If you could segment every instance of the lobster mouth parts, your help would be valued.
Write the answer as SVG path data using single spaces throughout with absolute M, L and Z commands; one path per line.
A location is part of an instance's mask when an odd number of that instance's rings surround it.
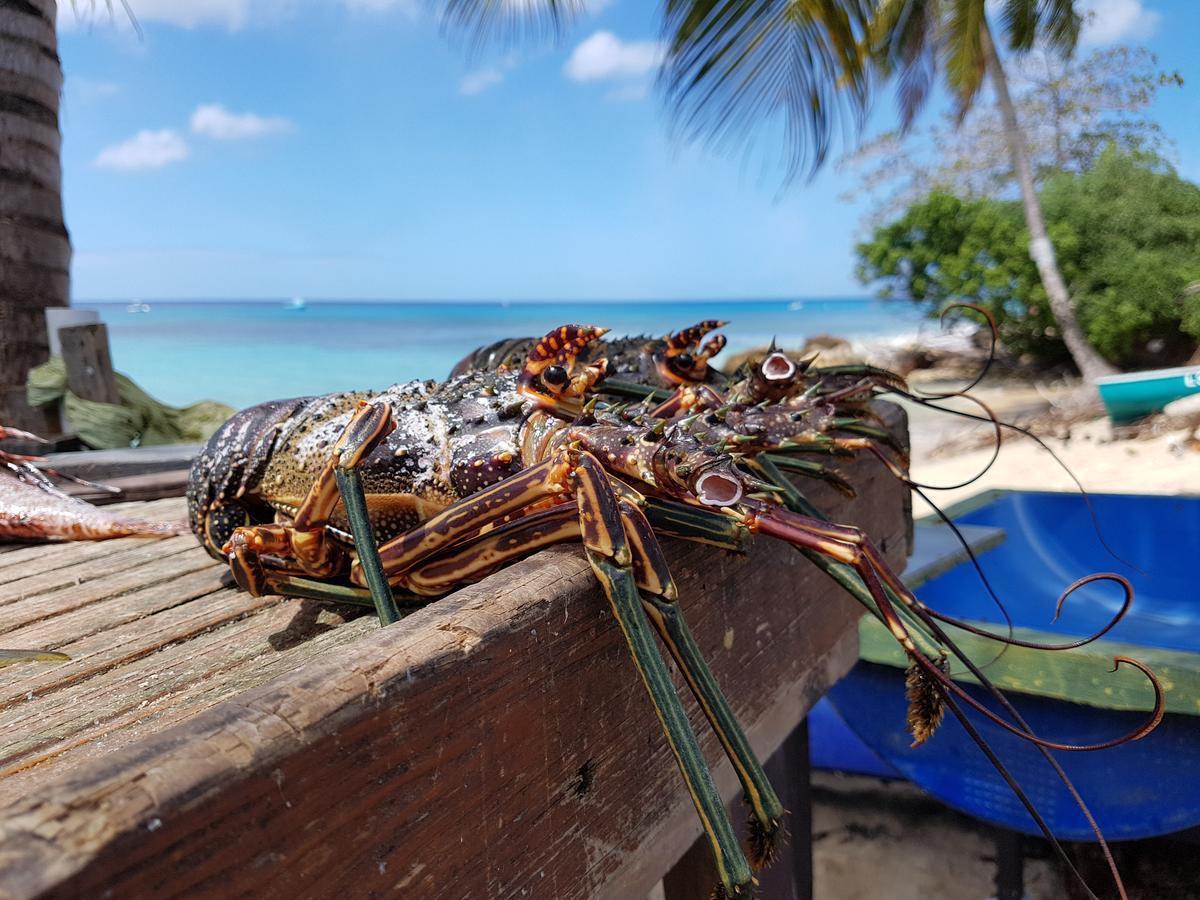
M 693 491 L 698 500 L 704 505 L 716 507 L 724 507 L 736 503 L 742 498 L 743 488 L 741 481 L 731 474 L 723 472 L 708 472 L 699 476 L 694 483 Z
M 772 382 L 785 381 L 793 378 L 797 370 L 797 366 L 785 354 L 778 352 L 773 352 L 764 359 L 760 366 L 760 371 L 765 379 Z

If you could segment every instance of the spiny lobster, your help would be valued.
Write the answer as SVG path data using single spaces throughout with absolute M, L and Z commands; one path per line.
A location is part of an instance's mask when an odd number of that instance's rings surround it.
M 926 728 L 935 727 L 944 701 L 958 714 L 957 697 L 1040 746 L 1058 746 L 1000 718 L 951 681 L 943 670 L 941 631 L 863 533 L 788 509 L 779 500 L 780 484 L 749 473 L 741 466 L 759 456 L 752 437 L 737 454 L 698 426 L 698 416 L 600 403 L 595 390 L 610 368 L 596 341 L 605 329 L 564 325 L 535 342 L 521 366 L 469 372 L 442 382 L 413 382 L 378 393 L 349 393 L 266 403 L 237 414 L 211 438 L 192 468 L 188 492 L 190 525 L 210 554 L 228 563 L 238 584 L 247 591 L 372 603 L 385 624 L 397 619 L 395 588 L 412 600 L 442 595 L 552 543 L 579 542 L 605 592 L 672 747 L 713 852 L 723 897 L 749 896 L 753 866 L 769 864 L 783 833 L 784 811 L 688 629 L 658 536 L 664 533 L 739 550 L 754 533 L 773 536 L 805 552 L 882 619 L 913 659 L 916 689 L 928 710 Z M 739 845 L 650 629 L 656 630 L 699 702 L 741 781 L 753 815 L 748 860 Z M 1139 737 L 1155 725 L 1153 720 L 1122 740 Z M 1161 715 L 1161 693 L 1156 682 L 1156 716 Z

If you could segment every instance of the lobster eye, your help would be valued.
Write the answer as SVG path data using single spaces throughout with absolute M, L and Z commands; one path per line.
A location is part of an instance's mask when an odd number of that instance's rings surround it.
M 569 379 L 568 373 L 563 366 L 554 365 L 547 368 L 542 375 L 543 381 L 547 384 L 554 387 L 561 387 L 567 383 Z
M 678 367 L 684 369 L 691 369 L 695 363 L 694 357 L 689 353 L 684 352 L 675 357 L 675 362 Z

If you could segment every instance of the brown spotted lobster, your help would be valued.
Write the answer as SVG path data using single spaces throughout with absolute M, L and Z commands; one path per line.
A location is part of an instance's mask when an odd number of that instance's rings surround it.
M 611 369 L 596 327 L 562 326 L 532 344 L 521 364 L 471 370 L 442 382 L 412 382 L 377 393 L 359 392 L 272 402 L 237 413 L 211 439 L 193 465 L 188 490 L 189 524 L 210 554 L 228 563 L 239 586 L 251 592 L 372 603 L 385 625 L 398 619 L 396 604 L 440 596 L 552 543 L 580 543 L 602 587 L 650 695 L 703 825 L 720 880 L 719 896 L 750 896 L 753 867 L 769 864 L 782 837 L 784 811 L 689 631 L 658 536 L 666 534 L 738 550 L 757 533 L 777 538 L 809 556 L 887 625 L 912 660 L 913 707 L 927 710 L 919 727 L 930 732 L 946 707 L 961 717 L 964 703 L 1040 747 L 1059 747 L 991 710 L 948 678 L 942 660 L 955 649 L 935 620 L 894 574 L 865 534 L 789 508 L 778 472 L 757 465 L 763 447 L 782 445 L 792 433 L 820 432 L 821 423 L 792 417 L 802 409 L 781 404 L 675 412 L 663 400 L 615 404 L 600 400 L 597 388 Z M 655 631 L 678 666 L 740 779 L 753 816 L 748 857 L 739 844 L 653 637 Z M 1147 674 L 1156 688 L 1156 710 L 1150 721 L 1120 741 L 1142 736 L 1161 716 L 1161 691 L 1145 666 L 1126 659 Z M 668 349 L 681 356 L 703 333 Z M 758 430 L 767 417 L 790 432 Z M 677 389 L 691 385 L 670 368 Z M 664 378 L 658 365 L 640 370 Z M 839 387 L 850 400 L 863 392 Z

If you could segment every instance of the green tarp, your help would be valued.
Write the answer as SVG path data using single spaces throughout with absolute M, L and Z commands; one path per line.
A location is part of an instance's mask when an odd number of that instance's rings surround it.
M 27 382 L 27 399 L 30 406 L 39 407 L 62 401 L 64 415 L 84 443 L 95 449 L 108 449 L 124 447 L 203 442 L 235 411 L 231 406 L 214 401 L 202 401 L 180 409 L 161 403 L 146 393 L 126 376 L 116 373 L 120 404 L 110 404 L 84 400 L 68 390 L 65 364 L 60 357 L 53 357 L 50 361 L 29 371 Z

